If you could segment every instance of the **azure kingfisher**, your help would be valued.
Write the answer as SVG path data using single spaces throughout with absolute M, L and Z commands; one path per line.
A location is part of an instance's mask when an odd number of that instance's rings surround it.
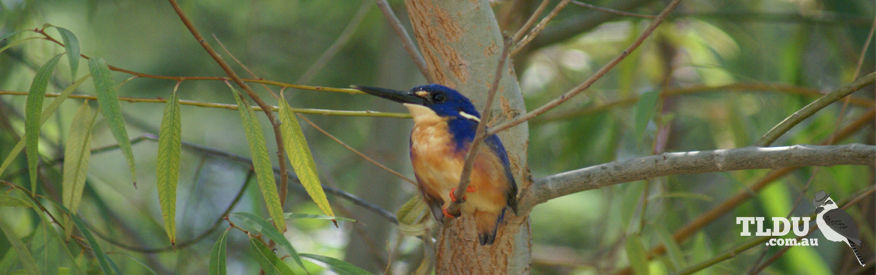
M 401 103 L 408 109 L 413 117 L 414 123 L 410 138 L 410 157 L 419 188 L 434 217 L 440 222 L 443 216 L 456 218 L 445 209 L 455 200 L 454 192 L 459 183 L 465 160 L 480 121 L 480 116 L 470 100 L 455 90 L 438 84 L 431 84 L 415 87 L 407 92 L 371 87 L 353 86 L 357 89 L 366 93 Z M 517 212 L 517 187 L 511 172 L 508 157 L 500 139 L 493 134 L 483 140 L 485 146 L 481 146 L 472 167 L 469 184 L 466 190 L 465 202 L 461 206 L 462 214 L 473 215 L 478 233 L 480 245 L 493 244 L 497 230 L 508 207 Z
M 861 266 L 865 265 L 860 249 L 862 244 L 857 226 L 851 216 L 842 209 L 838 208 L 833 199 L 823 191 L 819 191 L 815 196 L 814 202 L 816 206 L 816 223 L 825 238 L 834 242 L 844 242 L 851 248 L 857 260 Z

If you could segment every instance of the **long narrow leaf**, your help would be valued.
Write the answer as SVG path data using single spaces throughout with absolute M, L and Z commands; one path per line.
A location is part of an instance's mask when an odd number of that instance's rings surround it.
M 70 94 L 90 77 L 90 74 L 77 79 L 71 86 L 68 87 L 45 108 L 40 117 L 40 125 L 44 124 L 54 113 L 60 105 Z M 22 139 L 13 147 L 0 166 L 0 176 L 2 176 L 3 172 L 7 169 L 12 162 L 21 152 L 25 146 L 25 140 Z
M 269 275 L 276 274 L 284 275 L 293 273 L 289 266 L 279 258 L 264 244 L 259 240 L 251 237 L 250 244 L 253 252 L 257 260 L 265 273 Z
M 32 204 L 27 200 L 12 196 L 4 194 L 0 194 L 0 207 L 28 207 L 28 208 L 32 206 Z
M 307 219 L 330 220 L 337 220 L 349 222 L 356 222 L 356 220 L 351 218 L 330 216 L 315 214 L 292 213 L 285 213 L 284 216 L 285 219 Z
M 260 125 L 257 120 L 253 111 L 241 99 L 242 95 L 230 86 L 233 93 L 233 96 L 236 100 L 248 143 L 258 184 L 265 200 L 267 209 L 270 215 L 273 218 L 275 227 L 281 232 L 285 232 L 286 226 L 283 216 L 283 211 L 276 185 L 272 166 Z
M 76 263 L 76 260 L 69 248 L 64 241 L 62 236 L 55 231 L 54 227 L 50 226 L 47 226 L 47 230 L 50 230 L 52 238 L 59 248 L 60 251 L 64 252 L 64 253 L 72 271 L 71 275 L 72 274 L 80 274 L 84 273 L 80 269 Z M 49 219 L 44 213 L 40 213 L 39 216 L 41 221 L 43 225 L 49 225 L 53 224 Z M 60 256 L 57 258 L 52 261 L 61 262 Z M 38 208 L 34 207 L 33 209 L 38 212 Z M 1 267 L 0 270 L 4 270 Z M 56 271 L 51 273 L 58 272 Z
M 123 119 L 119 102 L 110 74 L 110 70 L 102 58 L 93 58 L 89 60 L 89 67 L 97 93 L 97 98 L 101 112 L 106 119 L 110 130 L 118 143 L 122 152 L 126 158 L 130 169 L 130 174 L 136 187 L 136 177 L 134 156 Z
M 73 213 L 68 210 L 70 209 L 62 208 L 66 213 L 70 215 L 79 231 L 82 233 L 91 249 L 92 253 L 98 261 L 99 266 L 101 270 L 104 274 L 120 274 L 119 270 L 112 261 L 102 249 L 99 245 L 94 237 L 81 219 Z
M 90 150 L 91 138 L 91 131 L 97 116 L 97 112 L 90 107 L 86 100 L 79 108 L 74 116 L 65 146 L 65 160 L 63 164 L 62 195 L 62 205 L 75 213 L 78 209 L 85 184 L 88 167 L 91 154 Z M 64 220 L 65 236 L 69 239 L 72 233 L 72 223 L 69 216 L 65 215 Z
M 214 245 L 211 251 L 210 257 L 209 268 L 209 275 L 226 275 L 226 253 L 227 237 L 229 230 L 225 230 Z
M 180 168 L 181 142 L 181 123 L 180 106 L 175 88 L 171 97 L 166 104 L 160 129 L 158 144 L 158 151 L 156 168 L 158 193 L 165 229 L 171 243 L 175 244 L 175 220 L 176 194 Z
M 8 32 L 2 35 L 0 35 L 0 42 L 13 36 L 20 33 L 22 31 L 11 31 L 13 32 Z
M 330 257 L 320 255 L 310 254 L 301 254 L 301 256 L 307 258 L 319 261 L 328 265 L 335 273 L 343 275 L 366 275 L 373 274 L 350 263 L 337 259 Z
M 26 154 L 32 193 L 36 193 L 37 172 L 39 159 L 38 153 L 40 121 L 40 117 L 42 110 L 45 92 L 52 74 L 62 54 L 58 54 L 38 69 L 38 70 L 32 81 L 26 101 L 25 118 L 25 128 Z
M 636 105 L 634 118 L 635 126 L 635 137 L 640 140 L 642 139 L 649 121 L 654 117 L 659 97 L 659 91 L 648 91 L 639 96 L 639 100 Z
M 660 228 L 657 232 L 660 239 L 663 243 L 666 248 L 669 261 L 674 267 L 674 270 L 679 270 L 682 268 L 687 266 L 687 264 L 684 260 L 684 255 L 681 250 L 677 243 L 672 236 L 666 229 Z
M 633 269 L 636 275 L 645 275 L 649 274 L 648 263 L 646 252 L 643 244 L 641 239 L 638 234 L 628 235 L 625 244 L 626 252 L 630 265 Z
M 66 50 L 71 71 L 71 78 L 75 78 L 79 63 L 80 48 L 78 39 L 71 31 L 65 28 L 54 26 L 60 34 L 65 45 Z
M 240 213 L 233 213 L 229 216 L 239 220 L 238 225 L 251 232 L 256 232 L 265 236 L 279 245 L 286 250 L 299 266 L 306 271 L 302 260 L 297 252 L 288 240 L 278 231 L 273 227 L 267 221 L 260 217 L 251 213 Z
M 12 246 L 18 257 L 28 274 L 39 274 L 39 270 L 37 266 L 35 261 L 30 252 L 24 244 L 11 230 L 5 223 L 1 218 L 0 220 L 0 229 L 4 234 L 7 240 Z
M 326 216 L 335 216 L 323 190 L 317 173 L 315 164 L 312 155 L 297 119 L 285 99 L 282 99 L 279 105 L 279 113 L 281 124 L 281 129 L 284 145 L 288 158 L 300 181 L 308 194 Z

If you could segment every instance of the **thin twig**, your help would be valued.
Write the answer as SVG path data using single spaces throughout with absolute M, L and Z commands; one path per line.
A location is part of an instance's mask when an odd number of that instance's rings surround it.
M 592 76 L 576 87 L 556 98 L 532 111 L 518 117 L 513 120 L 505 122 L 491 129 L 487 134 L 492 135 L 527 121 L 557 106 L 590 87 L 595 82 L 600 79 L 609 71 L 624 59 L 644 41 L 680 2 L 680 0 L 673 0 L 658 16 L 632 44 L 611 61 L 603 67 Z
M 295 82 L 298 83 L 305 83 L 310 81 L 328 62 L 343 46 L 347 44 L 350 39 L 365 17 L 371 6 L 369 0 L 362 0 L 360 7 L 350 20 L 346 27 L 342 31 L 335 40 L 322 54 L 315 62 L 311 64 L 304 74 L 299 77 Z
M 856 80 L 859 75 L 866 56 L 867 51 L 872 40 L 874 36 L 874 31 L 876 31 L 876 17 L 874 17 L 873 22 L 870 29 L 866 40 L 859 54 L 859 58 L 857 62 L 855 72 L 853 75 L 852 80 Z
M 614 9 L 597 6 L 591 4 L 576 0 L 572 0 L 572 3 L 579 6 L 588 8 L 608 13 L 624 16 L 636 17 L 648 19 L 655 19 L 656 17 L 652 15 L 648 15 L 635 13 Z
M 281 174 L 286 174 L 286 155 L 280 127 L 280 124 L 269 109 L 269 106 L 244 82 L 206 41 L 197 30 L 181 9 L 175 0 L 168 0 L 184 25 L 185 25 L 192 35 L 205 50 L 232 80 L 247 93 L 252 100 L 263 109 L 263 112 L 271 123 L 273 129 L 277 149 L 277 153 Z M 282 177 L 279 186 L 283 191 L 288 184 L 286 177 Z M 285 205 L 285 197 L 280 197 L 281 205 Z
M 514 41 L 515 45 L 513 50 L 511 51 L 511 55 L 516 55 L 520 51 L 541 32 L 552 19 L 571 1 L 569 0 L 561 0 L 561 2 L 557 4 L 551 12 L 547 15 L 536 25 L 532 29 L 528 34 L 518 41 Z
M 339 110 L 304 108 L 291 108 L 291 111 L 297 113 L 336 116 L 371 117 L 402 118 L 410 118 L 410 113 L 402 113 L 382 112 L 366 110 L 362 111 Z M 209 108 L 213 108 L 233 110 L 238 110 L 237 104 L 232 104 L 205 102 L 181 99 L 179 101 L 181 105 L 185 105 Z M 132 103 L 165 103 L 167 99 L 163 98 L 149 98 L 127 97 L 119 97 L 119 100 Z M 21 91 L 12 91 L 0 90 L 0 95 L 7 95 L 26 96 L 29 92 Z M 96 96 L 71 94 L 68 98 L 95 100 Z M 46 93 L 45 97 L 57 97 L 61 94 L 55 93 Z M 270 106 L 270 111 L 277 112 L 280 108 L 277 106 Z M 260 111 L 263 109 L 258 106 L 251 106 L 253 110 Z
M 816 97 L 824 96 L 824 94 L 815 89 L 784 84 L 760 83 L 735 83 L 717 86 L 699 85 L 677 88 L 668 88 L 662 91 L 661 96 L 665 97 L 668 96 L 685 95 L 705 92 L 720 91 L 724 90 L 735 92 L 773 92 Z M 631 105 L 637 102 L 639 98 L 638 94 L 627 98 L 618 99 L 583 109 L 577 108 L 568 111 L 560 110 L 540 116 L 530 121 L 534 124 L 567 119 L 573 117 L 587 115 L 610 109 L 614 107 Z M 876 101 L 866 98 L 848 96 L 849 103 L 860 106 L 869 107 L 876 105 Z
M 354 153 L 367 161 L 413 185 L 417 185 L 415 181 L 388 167 L 373 159 L 369 157 L 363 153 L 348 145 L 339 139 L 317 125 L 307 118 L 303 116 L 298 116 L 303 120 L 318 131 L 344 147 L 348 150 Z
M 141 247 L 123 243 L 110 237 L 106 234 L 99 231 L 93 226 L 87 223 L 84 224 L 100 238 L 118 247 L 137 252 L 144 253 L 157 253 L 184 248 L 195 244 L 201 241 L 215 231 L 222 223 L 222 222 L 235 207 L 242 197 L 244 192 L 249 185 L 250 180 L 254 174 L 254 170 L 250 169 L 245 178 L 244 182 L 239 189 L 233 199 L 221 214 L 216 218 L 211 226 L 191 239 L 186 241 L 178 242 L 174 245 L 170 245 L 163 247 L 151 248 Z
M 470 178 L 474 161 L 479 153 L 479 147 L 483 142 L 486 137 L 487 124 L 490 120 L 492 112 L 491 108 L 499 85 L 511 45 L 511 39 L 505 39 L 503 47 L 495 72 L 494 76 L 480 120 L 477 126 L 474 138 L 468 149 L 468 152 L 464 162 L 458 185 L 454 193 L 455 199 L 447 209 L 448 213 L 457 213 L 459 209 L 460 204 L 464 201 L 463 196 L 470 182 Z
M 874 72 L 862 77 L 846 87 L 836 90 L 819 98 L 795 112 L 776 125 L 763 135 L 757 146 L 768 146 L 798 123 L 802 121 L 828 105 L 854 92 L 863 87 L 871 84 L 876 81 L 876 72 Z
M 234 55 L 231 52 L 218 38 L 214 33 L 213 37 L 216 42 L 225 53 L 236 63 L 247 72 L 254 78 L 260 78 L 242 62 Z M 268 88 L 266 84 L 260 83 L 275 99 L 279 100 L 280 98 L 274 91 Z
M 392 28 L 396 34 L 401 40 L 403 47 L 420 71 L 422 75 L 426 78 L 428 82 L 433 83 L 435 81 L 429 72 L 429 69 L 423 57 L 415 46 L 413 41 L 399 20 L 386 0 L 375 0 L 376 4 L 384 16 L 387 22 Z
M 546 8 L 550 2 L 549 0 L 543 0 L 536 9 L 527 20 L 512 37 L 512 41 L 519 41 L 527 32 L 531 27 L 537 20 L 540 15 Z
M 281 87 L 324 92 L 330 92 L 352 94 L 363 94 L 365 93 L 355 89 L 347 88 L 326 87 L 306 85 L 295 84 L 258 78 L 259 79 L 241 78 L 242 82 L 264 84 Z M 214 81 L 229 81 L 233 79 L 226 76 L 174 76 L 158 75 L 139 72 L 118 67 L 112 65 L 108 65 L 110 70 L 124 73 L 143 78 L 182 81 L 207 80 Z M 31 30 L 44 36 L 41 38 L 63 47 L 65 45 L 44 31 L 39 29 Z M 87 60 L 92 58 L 84 54 L 80 54 L 81 57 Z

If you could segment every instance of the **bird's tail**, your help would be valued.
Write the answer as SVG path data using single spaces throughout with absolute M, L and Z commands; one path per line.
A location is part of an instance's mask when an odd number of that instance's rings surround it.
M 855 242 L 848 240 L 847 239 L 847 243 L 851 248 L 855 257 L 861 266 L 865 266 L 863 256 L 860 251 L 860 245 L 855 243 Z
M 485 212 L 476 212 L 474 215 L 477 229 L 478 233 L 478 238 L 481 245 L 487 245 L 491 244 L 495 241 L 497 230 L 503 219 L 507 208 L 503 208 L 497 216 L 495 213 Z

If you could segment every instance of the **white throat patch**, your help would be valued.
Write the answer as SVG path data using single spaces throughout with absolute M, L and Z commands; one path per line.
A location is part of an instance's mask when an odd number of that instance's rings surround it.
M 459 111 L 459 115 L 467 119 L 475 121 L 479 123 L 480 121 L 480 120 L 477 116 L 467 113 L 463 111 Z

